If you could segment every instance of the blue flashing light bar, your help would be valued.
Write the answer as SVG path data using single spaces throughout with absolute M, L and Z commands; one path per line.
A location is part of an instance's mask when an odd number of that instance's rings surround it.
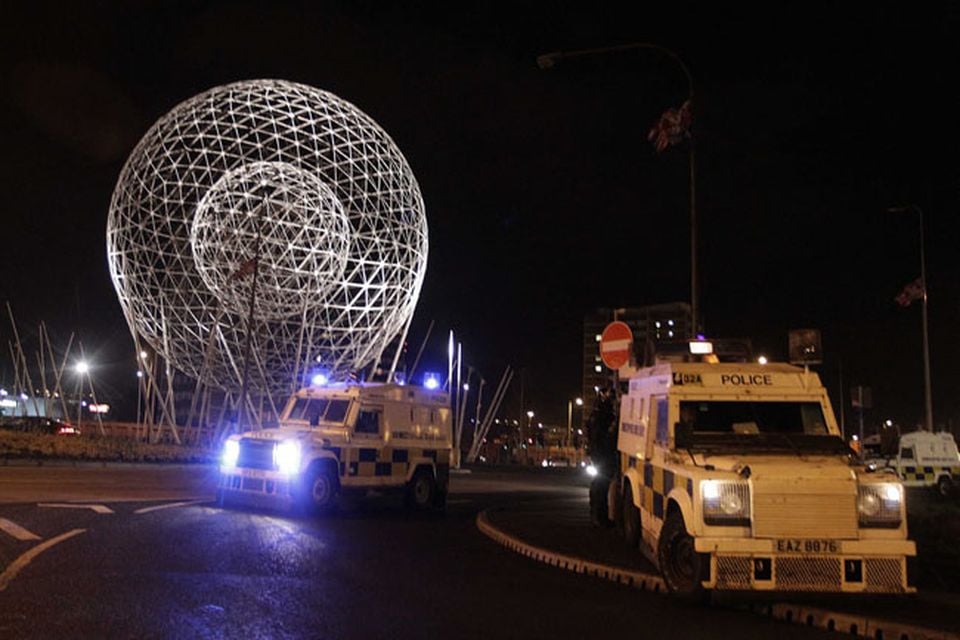
M 440 379 L 438 374 L 430 372 L 424 374 L 423 386 L 429 390 L 434 390 L 440 388 Z

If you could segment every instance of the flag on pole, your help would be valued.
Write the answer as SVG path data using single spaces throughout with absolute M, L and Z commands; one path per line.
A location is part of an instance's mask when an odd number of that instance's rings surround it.
M 233 281 L 241 279 L 249 275 L 253 274 L 256 267 L 256 258 L 251 258 L 241 264 L 235 272 L 229 276 L 228 281 Z
M 909 307 L 913 301 L 922 299 L 925 295 L 924 284 L 921 277 L 907 284 L 899 294 L 895 297 L 895 301 L 902 307 Z
M 669 108 L 661 115 L 658 121 L 651 129 L 648 134 L 648 140 L 653 143 L 658 153 L 673 145 L 678 144 L 684 139 L 691 136 L 692 112 L 691 100 L 687 99 L 679 108 Z

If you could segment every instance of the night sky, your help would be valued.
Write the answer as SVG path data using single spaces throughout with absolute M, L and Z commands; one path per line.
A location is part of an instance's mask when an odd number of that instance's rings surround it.
M 409 342 L 415 352 L 431 319 L 437 324 L 426 366 L 444 370 L 446 331 L 456 329 L 467 356 L 493 386 L 505 365 L 523 369 L 528 405 L 553 422 L 565 421 L 567 400 L 579 390 L 582 317 L 591 308 L 689 300 L 689 225 L 686 146 L 656 153 L 645 136 L 664 109 L 681 105 L 686 93 L 686 80 L 673 61 L 648 50 L 564 62 L 545 72 L 534 61 L 540 53 L 648 41 L 672 48 L 694 73 L 703 319 L 708 336 L 750 337 L 758 353 L 785 358 L 788 329 L 821 328 L 826 362 L 818 369 L 837 402 L 841 361 L 845 384 L 871 385 L 877 407 L 868 418 L 915 424 L 923 414 L 920 304 L 903 309 L 892 298 L 919 273 L 919 219 L 885 212 L 890 206 L 914 202 L 925 211 L 934 407 L 937 423 L 960 427 L 960 348 L 954 334 L 960 321 L 958 155 L 956 78 L 958 11 L 945 3 L 852 7 L 803 3 L 792 10 L 704 9 L 670 3 L 631 3 L 628 11 L 597 3 L 343 3 L 154 2 L 6 6 L 0 34 L 0 158 L 3 180 L 0 300 L 9 300 L 26 335 L 43 319 L 58 340 L 77 330 L 92 361 L 98 391 L 116 404 L 136 395 L 134 350 L 107 272 L 104 237 L 108 205 L 122 162 L 149 125 L 178 103 L 215 85 L 251 78 L 284 78 L 328 90 L 357 105 L 387 129 L 407 158 L 422 187 L 430 229 L 430 264 Z M 0 323 L 4 383 L 12 378 L 6 344 L 11 337 L 6 319 Z

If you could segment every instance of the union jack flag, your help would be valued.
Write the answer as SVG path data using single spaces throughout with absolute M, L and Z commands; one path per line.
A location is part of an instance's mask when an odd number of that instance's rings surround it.
M 653 143 L 657 152 L 661 152 L 671 146 L 680 143 L 683 139 L 691 137 L 692 109 L 691 102 L 688 98 L 679 108 L 669 108 L 662 114 L 657 122 L 650 130 L 647 139 Z
M 901 307 L 909 307 L 913 301 L 923 299 L 925 295 L 925 289 L 923 279 L 918 277 L 917 279 L 907 284 L 901 292 L 894 299 Z

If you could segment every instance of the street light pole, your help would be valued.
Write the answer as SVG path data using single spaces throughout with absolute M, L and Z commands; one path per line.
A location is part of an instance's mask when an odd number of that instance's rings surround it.
M 562 60 L 566 59 L 616 53 L 639 49 L 654 50 L 667 56 L 679 66 L 686 78 L 688 91 L 687 99 L 692 108 L 694 96 L 694 84 L 691 72 L 680 56 L 670 49 L 654 43 L 639 42 L 615 46 L 567 51 L 551 52 L 537 56 L 537 64 L 541 70 L 551 69 Z M 689 138 L 689 179 L 690 201 L 690 229 L 691 299 L 691 336 L 695 336 L 700 332 L 699 313 L 699 291 L 697 273 L 697 224 L 696 201 L 696 170 L 695 139 L 692 133 Z
M 897 213 L 908 211 L 914 211 L 919 215 L 920 231 L 919 235 L 920 243 L 920 259 L 922 298 L 922 338 L 924 365 L 925 419 L 925 429 L 929 432 L 933 432 L 933 419 L 930 362 L 929 354 L 927 294 L 927 289 L 925 263 L 924 221 L 922 208 L 915 204 L 891 208 L 887 210 Z
M 568 410 L 567 431 L 566 446 L 569 447 L 572 440 L 572 415 L 573 405 L 575 404 L 579 407 L 583 405 L 583 400 L 579 397 L 568 401 Z

